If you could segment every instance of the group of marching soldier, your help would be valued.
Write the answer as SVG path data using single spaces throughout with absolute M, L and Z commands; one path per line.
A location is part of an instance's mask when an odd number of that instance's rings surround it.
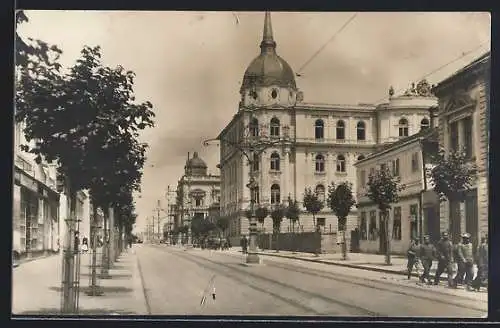
M 470 234 L 465 232 L 462 236 L 462 241 L 454 245 L 450 240 L 447 232 L 443 232 L 441 238 L 435 246 L 431 242 L 429 236 L 424 236 L 422 245 L 417 239 L 413 239 L 407 253 L 408 259 L 407 270 L 408 268 L 408 279 L 410 279 L 413 269 L 418 267 L 419 263 L 422 265 L 423 273 L 419 276 L 420 282 L 430 284 L 438 285 L 441 276 L 443 272 L 447 273 L 448 286 L 455 289 L 459 285 L 464 285 L 467 290 L 472 290 L 479 291 L 481 287 L 487 286 L 488 268 L 488 240 L 487 235 L 481 239 L 481 243 L 474 252 Z M 437 260 L 437 267 L 434 279 L 431 278 L 430 273 L 434 260 Z M 474 264 L 477 264 L 477 273 L 474 278 Z M 454 271 L 457 271 L 454 277 Z

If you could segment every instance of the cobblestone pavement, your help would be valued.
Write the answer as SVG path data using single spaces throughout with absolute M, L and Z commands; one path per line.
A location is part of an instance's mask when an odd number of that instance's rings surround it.
M 461 290 L 451 290 L 441 286 L 418 286 L 414 280 L 409 281 L 401 275 L 282 258 L 262 256 L 263 264 L 246 266 L 243 255 L 235 249 L 227 251 L 214 251 L 195 249 L 185 250 L 180 248 L 163 245 L 142 245 L 136 249 L 142 269 L 147 298 L 152 314 L 171 315 L 316 315 L 341 316 L 392 316 L 455 317 L 485 317 L 487 313 L 486 293 L 474 293 Z M 214 287 L 216 298 L 212 298 Z

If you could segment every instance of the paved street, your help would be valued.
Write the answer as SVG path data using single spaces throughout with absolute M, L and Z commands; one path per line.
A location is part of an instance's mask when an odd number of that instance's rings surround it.
M 234 250 L 224 252 L 194 249 L 186 251 L 182 248 L 162 245 L 137 245 L 136 251 L 140 263 L 147 301 L 152 315 L 318 315 L 341 316 L 415 316 L 450 317 L 484 317 L 487 313 L 487 293 L 475 293 L 462 290 L 451 290 L 441 286 L 420 286 L 415 279 L 408 281 L 404 276 L 281 258 L 262 256 L 263 264 L 254 266 L 246 266 L 242 254 Z M 216 299 L 212 300 L 212 293 L 215 287 Z

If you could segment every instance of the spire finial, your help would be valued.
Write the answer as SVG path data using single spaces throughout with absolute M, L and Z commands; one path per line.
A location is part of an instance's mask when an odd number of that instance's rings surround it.
M 263 38 L 260 46 L 262 51 L 274 51 L 276 47 L 276 42 L 274 41 L 273 34 L 271 19 L 271 15 L 269 11 L 265 11 L 265 17 L 263 34 Z

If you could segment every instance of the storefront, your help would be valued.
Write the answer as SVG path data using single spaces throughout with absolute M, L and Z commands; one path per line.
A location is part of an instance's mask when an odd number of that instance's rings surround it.
M 57 250 L 58 224 L 58 212 L 59 194 L 41 182 L 36 180 L 21 169 L 15 167 L 14 177 L 13 204 L 13 250 L 21 254 L 25 254 L 30 256 L 36 253 L 53 250 Z

